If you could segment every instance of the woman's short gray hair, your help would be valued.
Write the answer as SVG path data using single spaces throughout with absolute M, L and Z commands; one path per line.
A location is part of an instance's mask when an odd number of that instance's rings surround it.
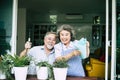
M 75 33 L 71 25 L 66 24 L 62 24 L 64 25 L 61 25 L 59 29 L 57 30 L 59 41 L 60 39 L 60 33 L 62 30 L 66 30 L 66 31 L 70 32 L 71 36 L 71 41 L 75 40 Z

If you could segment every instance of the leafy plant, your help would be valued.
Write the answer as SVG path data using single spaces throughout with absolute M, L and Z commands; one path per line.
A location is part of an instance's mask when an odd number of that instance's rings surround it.
M 0 66 L 0 70 L 4 73 L 5 71 L 5 76 L 6 74 L 7 79 L 13 80 L 13 78 L 11 76 L 11 72 L 12 64 L 12 60 L 10 59 L 11 55 L 9 54 L 4 54 L 6 55 L 1 55 Z
M 12 56 L 11 54 L 4 54 L 6 55 L 1 55 L 0 65 L 0 69 L 3 73 L 4 71 L 8 80 L 13 80 L 13 78 L 11 76 L 11 68 L 15 67 L 14 66 L 18 67 L 22 67 L 28 65 L 29 65 L 29 64 L 31 60 L 31 58 L 26 56 L 20 57 L 17 55 Z
M 67 60 L 63 59 L 59 60 L 58 60 L 54 62 L 53 67 L 61 68 L 65 68 L 70 66 L 67 64 Z
M 0 69 L 2 72 L 6 72 L 9 68 L 8 64 L 6 64 L 2 59 L 0 62 Z
M 41 62 L 37 63 L 37 66 L 42 67 L 51 67 L 51 65 L 46 61 Z
M 48 61 L 45 61 L 37 63 L 37 66 L 42 67 L 47 67 L 48 68 L 48 72 L 49 80 L 52 79 L 53 80 L 54 76 L 53 77 L 53 72 L 52 65 L 47 62 Z
M 18 67 L 23 67 L 29 65 L 29 64 L 31 60 L 31 58 L 27 56 L 18 57 L 20 56 L 16 55 L 13 55 L 15 56 L 11 56 L 11 60 L 13 61 L 13 66 Z

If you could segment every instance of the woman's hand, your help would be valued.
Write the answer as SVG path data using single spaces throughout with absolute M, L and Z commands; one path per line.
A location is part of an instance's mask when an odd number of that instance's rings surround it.
M 87 41 L 86 45 L 86 49 L 87 57 L 89 57 L 90 51 L 89 47 L 90 45 L 88 41 Z
M 58 61 L 66 58 L 64 57 L 66 56 L 60 56 L 56 58 L 56 61 Z
M 62 60 L 63 59 L 68 60 L 75 56 L 79 56 L 80 55 L 80 51 L 76 50 L 66 55 L 62 56 L 56 58 L 56 60 Z

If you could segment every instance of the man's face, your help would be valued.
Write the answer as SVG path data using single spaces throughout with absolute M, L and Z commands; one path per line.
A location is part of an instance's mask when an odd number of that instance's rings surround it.
M 48 49 L 52 49 L 54 46 L 56 42 L 56 38 L 55 34 L 50 34 L 46 36 L 44 40 L 45 47 L 46 46 Z

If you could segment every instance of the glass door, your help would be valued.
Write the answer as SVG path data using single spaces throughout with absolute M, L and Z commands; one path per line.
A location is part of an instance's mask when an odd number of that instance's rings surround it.
M 17 4 L 17 0 L 6 0 L 8 1 L 4 0 L 1 0 L 0 3 L 0 55 L 3 55 L 7 53 L 13 54 L 12 53 L 14 54 L 15 53 L 15 49 L 16 45 L 15 47 L 16 43 L 15 45 L 16 39 L 16 35 L 15 37 L 16 33 L 16 27 L 18 27 L 14 25 L 18 23 L 16 22 L 17 20 L 16 21 L 14 20 L 18 17 L 15 15 L 17 11 L 17 6 L 14 4 Z M 16 10 L 15 8 L 16 6 Z
M 116 69 L 117 80 L 119 77 L 118 77 L 120 74 L 120 1 L 118 0 L 117 1 L 117 8 L 116 6 L 117 10 L 117 20 L 116 18 L 117 22 L 117 34 L 116 32 L 117 38 L 116 37 L 117 40 L 117 46 L 116 59 L 116 67 L 117 71 Z
M 12 11 L 13 9 L 12 8 L 13 0 L 8 0 L 6 3 L 6 0 L 1 0 L 0 3 L 0 55 L 6 54 L 7 52 L 11 51 L 11 47 L 10 43 L 12 32 Z

